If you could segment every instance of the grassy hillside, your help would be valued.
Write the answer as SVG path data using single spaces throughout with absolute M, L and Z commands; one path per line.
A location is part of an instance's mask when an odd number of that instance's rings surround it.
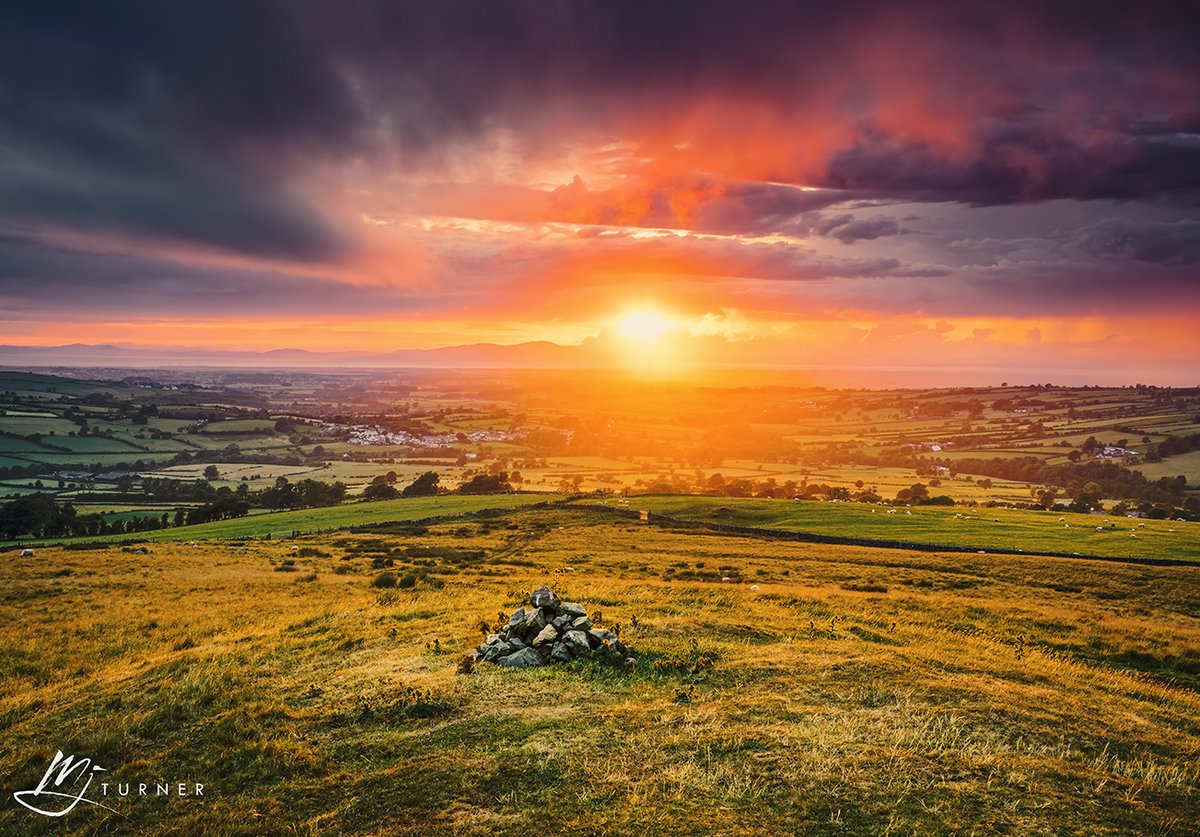
M 206 783 L 205 798 L 116 799 L 120 816 L 82 805 L 54 826 L 61 834 L 562 834 L 1193 833 L 1200 814 L 1200 608 L 1196 571 L 1020 556 L 955 555 L 801 544 L 670 531 L 597 513 L 517 510 L 504 517 L 316 536 L 295 543 L 163 544 L 82 552 L 47 550 L 0 563 L 0 753 L 11 788 L 33 787 L 56 748 L 95 758 L 113 782 L 162 779 Z M 631 671 L 580 661 L 552 669 L 455 671 L 460 653 L 480 641 L 479 622 L 513 609 L 526 592 L 545 581 L 603 616 L 640 655 Z M 0 833 L 45 834 L 48 822 L 10 804 L 0 809 Z M 390 572 L 420 579 L 409 589 L 377 589 L 371 583 L 390 560 Z
M 1002 549 L 1120 557 L 1164 558 L 1200 561 L 1200 523 L 1148 520 L 1096 515 L 1004 509 L 937 507 L 896 507 L 896 514 L 889 514 L 887 507 L 850 503 L 804 502 L 688 496 L 644 496 L 630 498 L 627 505 L 615 500 L 607 504 L 623 508 L 647 510 L 682 519 L 868 539 L 888 540 L 976 549 Z

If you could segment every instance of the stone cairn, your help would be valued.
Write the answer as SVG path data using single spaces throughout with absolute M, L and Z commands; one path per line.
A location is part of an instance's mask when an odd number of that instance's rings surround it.
M 594 628 L 583 606 L 572 602 L 564 602 L 546 586 L 532 592 L 529 601 L 533 609 L 520 608 L 513 612 L 506 626 L 497 633 L 490 634 L 474 653 L 477 660 L 509 667 L 525 667 L 566 662 L 601 648 L 607 644 L 609 650 L 632 662 L 630 651 L 613 632 Z

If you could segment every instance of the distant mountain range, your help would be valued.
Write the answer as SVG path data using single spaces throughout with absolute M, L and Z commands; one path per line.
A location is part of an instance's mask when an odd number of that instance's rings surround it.
M 0 345 L 0 365 L 15 366 L 127 367 L 136 368 L 154 365 L 168 366 L 327 367 L 406 367 L 547 368 L 603 365 L 602 359 L 580 347 L 539 341 L 510 345 L 483 343 L 420 350 L 414 349 L 389 352 L 325 352 L 291 348 L 262 351 L 229 351 L 177 346 L 143 346 L 131 344 L 74 344 L 54 346 L 24 346 Z

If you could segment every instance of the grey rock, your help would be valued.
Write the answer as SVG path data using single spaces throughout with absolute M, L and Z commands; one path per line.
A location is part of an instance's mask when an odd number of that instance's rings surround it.
M 602 629 L 590 629 L 589 634 L 595 637 L 600 641 L 608 640 L 611 643 L 618 641 L 618 637 L 610 631 Z
M 568 602 L 566 603 L 562 603 L 560 608 L 563 613 L 569 614 L 575 617 L 580 617 L 588 615 L 586 609 L 580 604 L 572 602 Z
M 571 624 L 571 629 L 578 631 L 589 631 L 592 627 L 592 623 L 586 616 L 582 616 L 575 619 Z
M 552 625 L 546 625 L 537 635 L 533 640 L 531 645 L 538 647 L 558 639 L 558 633 Z
M 508 642 L 512 645 L 514 649 L 518 650 L 522 648 L 527 647 L 527 643 L 522 640 L 522 638 L 514 634 L 508 638 Z
M 573 657 L 571 650 L 564 642 L 555 642 L 550 650 L 549 660 L 553 662 L 569 662 Z
M 543 586 L 532 592 L 530 599 L 534 607 L 541 608 L 546 608 L 557 612 L 561 602 L 560 598 L 548 588 Z
M 518 627 L 524 623 L 526 618 L 526 614 L 524 608 L 519 608 L 511 614 L 509 621 L 509 629 Z
M 522 626 L 521 633 L 525 636 L 535 636 L 545 626 L 547 622 L 544 611 L 539 608 L 526 613 L 525 620 Z
M 573 621 L 573 617 L 569 614 L 563 613 L 552 620 L 551 624 L 560 632 L 567 630 Z
M 574 656 L 589 652 L 591 649 L 586 633 L 579 630 L 571 630 L 566 633 L 563 638 L 564 643 Z
M 526 647 L 515 652 L 496 661 L 499 665 L 506 667 L 529 667 L 542 665 L 544 662 L 541 656 L 533 648 Z
M 494 645 L 502 641 L 503 638 L 499 634 L 491 633 L 493 634 L 488 634 L 483 644 L 486 645 Z

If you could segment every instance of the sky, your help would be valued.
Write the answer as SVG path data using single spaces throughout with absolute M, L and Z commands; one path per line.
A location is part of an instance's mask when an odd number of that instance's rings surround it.
M 0 13 L 0 345 L 34 347 L 84 343 L 250 353 L 285 348 L 374 354 L 472 344 L 558 343 L 550 361 L 667 369 L 713 365 L 970 369 L 988 378 L 1019 368 L 1112 382 L 1196 385 L 1200 290 L 1200 5 L 1176 2 L 782 2 L 554 0 L 159 3 L 7 2 Z

